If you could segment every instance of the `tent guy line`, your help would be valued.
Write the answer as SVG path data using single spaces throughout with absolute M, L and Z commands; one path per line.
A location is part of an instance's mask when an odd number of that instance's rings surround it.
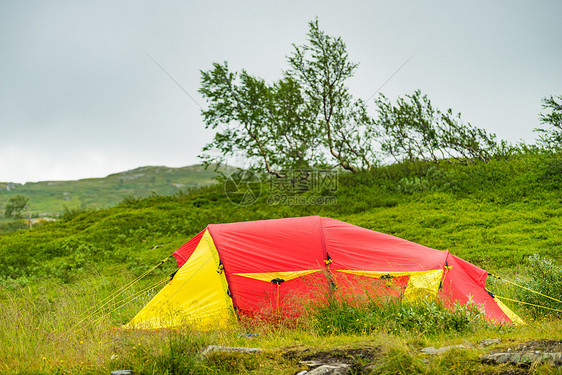
M 366 103 L 370 101 L 375 95 L 379 93 L 382 89 L 409 61 L 414 57 L 416 53 L 413 53 L 409 58 L 405 60 L 401 66 L 381 85 L 367 100 L 365 100 Z
M 191 96 L 183 86 L 179 84 L 179 82 L 170 75 L 167 70 L 164 69 L 161 64 L 159 64 L 157 60 L 151 55 L 147 52 L 145 52 L 148 57 L 176 84 L 192 101 L 194 103 L 203 111 L 204 110 L 202 106 Z

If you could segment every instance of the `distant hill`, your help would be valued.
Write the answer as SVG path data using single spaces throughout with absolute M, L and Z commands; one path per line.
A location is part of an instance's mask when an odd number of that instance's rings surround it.
M 206 169 L 201 165 L 193 165 L 179 168 L 173 168 L 162 166 L 146 166 L 123 172 L 109 175 L 103 178 L 92 178 L 69 181 L 52 181 L 32 182 L 21 184 L 6 182 L 0 182 L 0 221 L 4 216 L 4 208 L 9 198 L 19 194 L 30 198 L 30 204 L 33 215 L 41 217 L 55 216 L 63 212 L 65 207 L 69 209 L 84 208 L 93 209 L 110 207 L 120 202 L 126 196 L 145 197 L 152 194 L 165 195 L 174 194 L 189 187 L 197 187 L 212 184 L 217 174 L 212 168 Z M 234 169 L 229 166 L 221 170 L 226 173 Z

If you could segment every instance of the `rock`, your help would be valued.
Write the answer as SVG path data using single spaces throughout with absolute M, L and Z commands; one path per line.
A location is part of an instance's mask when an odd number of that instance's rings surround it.
M 484 347 L 489 346 L 495 344 L 501 343 L 501 339 L 499 338 L 495 338 L 497 339 L 486 339 L 482 341 L 479 342 L 480 347 Z
M 420 350 L 422 353 L 429 354 L 433 354 L 431 355 L 443 353 L 452 349 L 457 348 L 462 349 L 466 349 L 470 348 L 468 346 L 459 344 L 460 345 L 453 345 L 449 346 L 441 347 L 437 349 L 433 347 L 427 347 Z
M 116 370 L 111 372 L 111 375 L 134 375 L 133 371 L 131 370 Z
M 308 373 L 308 371 L 306 370 L 304 370 L 299 372 L 295 375 L 304 375 Z
M 349 369 L 349 365 L 345 364 L 340 364 L 338 365 L 322 365 L 306 373 L 306 375 L 347 375 L 350 373 Z
M 539 363 L 547 363 L 556 366 L 562 366 L 562 341 L 552 340 L 541 340 L 537 341 L 532 341 L 523 343 L 516 346 L 505 349 L 492 351 L 489 354 L 481 356 L 480 360 L 484 363 L 497 364 L 533 365 Z
M 521 364 L 530 365 L 534 363 L 548 363 L 555 366 L 559 366 L 562 365 L 562 353 L 559 352 L 555 353 L 541 352 L 533 352 L 503 352 L 487 354 L 481 357 L 481 362 L 492 364 L 502 364 L 507 363 L 516 365 Z
M 475 345 L 471 342 L 467 340 L 463 340 L 463 345 L 468 348 L 475 348 Z
M 250 353 L 259 353 L 263 350 L 259 348 L 234 347 L 230 347 L 213 345 L 209 345 L 202 351 L 202 355 L 205 356 L 215 352 L 229 352 Z
M 304 373 L 308 375 L 319 375 L 323 374 L 328 375 L 342 375 L 349 374 L 349 369 L 350 365 L 345 363 L 331 363 L 327 364 L 325 361 L 319 360 L 308 360 L 306 361 L 300 361 L 299 363 L 308 367 L 309 371 Z
M 299 361 L 299 364 L 307 366 L 310 369 L 308 370 L 327 364 L 325 361 L 317 360 L 307 360 L 305 361 Z
M 436 348 L 434 347 L 427 347 L 420 350 L 422 353 L 429 354 L 436 354 L 438 353 Z

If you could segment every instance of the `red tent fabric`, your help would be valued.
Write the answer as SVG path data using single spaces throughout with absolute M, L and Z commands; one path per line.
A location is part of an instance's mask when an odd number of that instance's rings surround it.
M 365 287 L 371 291 L 387 288 L 390 295 L 394 289 L 396 296 L 405 291 L 435 288 L 435 293 L 452 303 L 457 302 L 464 304 L 471 300 L 483 308 L 488 319 L 498 323 L 511 323 L 514 314 L 499 303 L 485 289 L 487 272 L 445 251 L 436 250 L 399 238 L 328 218 L 313 216 L 305 217 L 267 220 L 210 225 L 174 253 L 180 268 L 186 263 L 198 245 L 204 233 L 209 233 L 220 260 L 220 272 L 224 272 L 227 285 L 227 292 L 238 315 L 254 315 L 273 310 L 284 315 L 295 314 L 294 304 L 298 302 L 298 298 L 318 298 L 330 288 L 335 288 L 354 295 Z
M 172 255 L 176 258 L 179 269 L 185 264 L 192 254 L 198 245 L 205 231 L 204 229 L 189 241 L 183 245 L 177 250 Z

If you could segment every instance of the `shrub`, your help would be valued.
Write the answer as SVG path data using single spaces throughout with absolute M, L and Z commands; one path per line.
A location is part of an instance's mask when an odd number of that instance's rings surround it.
M 426 299 L 415 302 L 408 302 L 404 300 L 395 299 L 386 301 L 374 300 L 364 303 L 360 303 L 343 300 L 334 300 L 323 306 L 317 306 L 312 309 L 312 323 L 316 331 L 322 335 L 345 334 L 372 334 L 378 332 L 384 332 L 398 334 L 409 332 L 427 335 L 434 335 L 444 332 L 462 332 L 471 331 L 474 327 L 485 324 L 484 314 L 480 307 L 471 302 L 464 305 L 456 303 L 452 308 L 446 308 L 438 300 Z
M 539 165 L 539 182 L 553 189 L 560 189 L 562 186 L 562 155 L 553 153 L 549 155 L 543 163 Z
M 562 297 L 562 266 L 553 259 L 539 256 L 537 253 L 527 258 L 527 278 L 518 280 L 518 284 L 542 294 L 556 298 Z M 562 303 L 557 302 L 522 288 L 517 288 L 516 292 L 518 299 L 525 302 L 549 307 L 555 309 L 562 310 Z M 533 316 L 538 317 L 557 315 L 562 315 L 558 312 L 529 305 L 526 305 L 527 309 Z
M 416 192 L 429 191 L 436 192 L 457 191 L 454 173 L 445 170 L 439 169 L 435 166 L 431 166 L 426 172 L 425 176 L 421 176 L 405 177 L 399 180 L 395 187 L 396 191 L 400 193 L 411 194 Z
M 80 206 L 78 206 L 74 208 L 70 208 L 66 206 L 63 206 L 63 210 L 62 214 L 59 215 L 59 219 L 65 221 L 69 221 L 83 214 L 93 211 L 92 209 L 89 209 L 84 205 Z

